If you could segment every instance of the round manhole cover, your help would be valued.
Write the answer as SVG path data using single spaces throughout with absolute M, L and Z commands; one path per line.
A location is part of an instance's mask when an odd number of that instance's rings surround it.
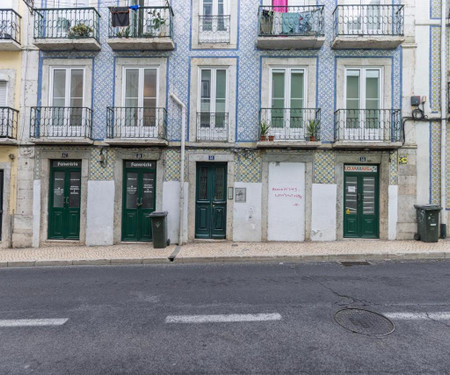
M 335 312 L 334 318 L 337 323 L 346 329 L 356 333 L 373 336 L 382 336 L 390 334 L 395 330 L 394 324 L 386 317 L 378 313 L 363 309 L 353 308 L 346 308 Z

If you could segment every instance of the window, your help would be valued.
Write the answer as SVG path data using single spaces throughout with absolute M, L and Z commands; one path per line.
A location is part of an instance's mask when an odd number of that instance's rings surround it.
M 380 103 L 382 102 L 381 95 L 381 69 L 368 68 L 354 69 L 346 69 L 346 91 L 345 89 L 347 114 L 346 123 L 346 128 L 351 129 L 356 129 L 362 127 L 369 129 L 375 129 L 379 127 L 380 121 Z
M 158 68 L 124 68 L 124 78 L 123 82 L 124 88 L 123 103 L 125 110 L 123 114 L 125 126 L 142 126 L 147 127 L 156 125 L 158 95 Z
M 272 69 L 271 80 L 272 89 L 271 90 L 271 128 L 290 128 L 294 129 L 303 127 L 303 111 L 305 100 L 305 69 L 287 68 L 285 69 Z
M 0 81 L 0 107 L 6 107 L 7 105 L 7 81 Z
M 200 69 L 200 106 L 199 110 L 200 114 L 200 128 L 223 129 L 226 127 L 227 115 L 227 69 L 212 68 L 210 69 Z
M 62 126 L 67 123 L 71 126 L 81 126 L 82 120 L 84 102 L 83 98 L 84 82 L 84 68 L 52 68 L 51 77 L 50 106 L 53 107 L 52 112 L 52 122 L 53 126 Z
M 226 0 L 201 0 L 200 19 L 200 28 L 199 43 L 229 43 L 229 37 L 230 39 L 229 30 L 230 17 L 228 14 L 228 5 Z

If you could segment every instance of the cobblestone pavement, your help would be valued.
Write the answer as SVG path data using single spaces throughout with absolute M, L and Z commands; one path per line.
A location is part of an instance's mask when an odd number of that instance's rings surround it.
M 93 247 L 62 244 L 56 244 L 39 248 L 5 249 L 0 249 L 0 267 L 71 265 L 127 264 L 160 263 L 169 262 L 169 257 L 175 258 L 175 262 L 228 261 L 296 261 L 368 260 L 399 259 L 441 259 L 450 258 L 450 240 L 440 240 L 436 243 L 426 243 L 415 241 L 348 240 L 332 242 L 309 242 L 301 243 L 281 242 L 251 243 L 217 242 L 213 241 L 188 243 L 180 248 L 175 245 L 171 245 L 164 249 L 154 249 L 151 243 L 131 244 L 124 243 L 111 246 L 99 246 Z

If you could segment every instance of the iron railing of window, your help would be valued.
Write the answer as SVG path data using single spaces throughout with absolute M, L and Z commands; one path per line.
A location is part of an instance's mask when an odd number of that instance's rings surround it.
M 163 7 L 140 7 L 136 10 L 130 9 L 128 15 L 129 22 L 124 24 L 124 26 L 114 25 L 113 22 L 114 12 L 116 12 L 116 8 L 110 6 L 110 11 L 111 15 L 109 19 L 109 38 L 148 38 L 173 37 L 173 18 L 174 14 L 172 9 L 169 5 Z
M 50 38 L 55 39 L 80 39 L 93 38 L 99 41 L 100 21 L 100 15 L 95 8 L 47 8 L 45 9 L 35 9 L 34 26 L 34 39 L 41 39 Z
M 364 110 L 358 109 L 343 109 L 335 111 L 335 141 L 359 141 L 364 142 L 368 141 L 393 142 L 398 142 L 402 141 L 402 118 L 400 109 L 368 109 Z
M 0 40 L 12 40 L 20 44 L 21 42 L 21 16 L 12 9 L 0 9 Z
M 17 134 L 18 118 L 19 112 L 13 108 L 7 107 L 0 107 L 0 138 L 6 138 L 17 139 Z
M 30 138 L 83 138 L 92 139 L 92 109 L 85 107 L 31 107 L 30 130 Z
M 382 36 L 402 36 L 404 32 L 404 5 L 338 5 L 333 12 L 334 24 L 334 36 L 344 35 L 365 36 L 363 35 Z
M 230 16 L 228 15 L 211 16 L 207 15 L 200 15 L 199 18 L 199 43 L 230 43 Z
M 261 136 L 261 129 L 264 125 L 270 127 L 267 136 L 274 136 L 274 140 L 300 141 L 304 141 L 313 136 L 316 140 L 320 140 L 320 130 L 321 110 L 316 108 L 260 108 L 260 131 L 259 136 Z
M 310 35 L 317 36 L 324 36 L 324 5 L 316 5 L 314 6 L 260 6 L 258 14 L 259 36 L 306 36 Z
M 124 139 L 128 138 L 149 139 L 167 139 L 167 112 L 165 108 L 147 107 L 107 107 L 107 138 L 111 139 L 118 138 Z
M 229 112 L 197 112 L 197 141 L 210 142 L 227 142 L 229 139 Z

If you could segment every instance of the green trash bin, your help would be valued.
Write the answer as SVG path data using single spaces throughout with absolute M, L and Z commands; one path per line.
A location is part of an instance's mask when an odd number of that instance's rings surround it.
M 413 205 L 416 209 L 417 216 L 418 232 L 414 236 L 414 240 L 420 240 L 423 242 L 438 242 L 439 234 L 439 214 L 442 209 L 440 206 L 428 204 L 429 205 Z
M 170 244 L 170 239 L 168 239 L 167 220 L 168 211 L 164 211 L 162 212 L 154 212 L 150 214 L 152 228 L 153 248 L 164 248 Z

